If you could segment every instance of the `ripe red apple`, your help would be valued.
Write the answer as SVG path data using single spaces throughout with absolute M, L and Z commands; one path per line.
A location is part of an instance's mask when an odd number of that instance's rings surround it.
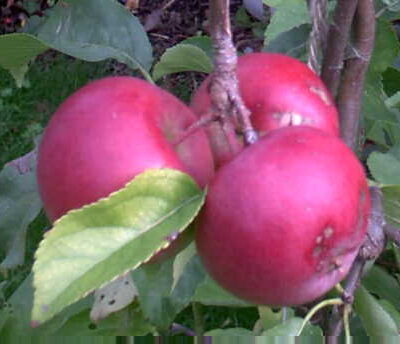
M 338 114 L 330 94 L 319 77 L 302 62 L 286 55 L 271 53 L 249 53 L 238 58 L 237 73 L 241 95 L 251 114 L 251 120 L 254 127 L 262 135 L 271 130 L 286 126 L 297 125 L 306 125 L 318 128 L 335 135 L 339 134 Z M 225 163 L 240 150 L 235 145 L 231 150 L 221 134 L 221 130 L 216 123 L 211 125 L 208 130 L 217 166 Z M 211 111 L 211 103 L 208 90 L 210 81 L 209 76 L 194 94 L 190 107 L 200 116 L 207 114 Z
M 44 133 L 39 149 L 37 176 L 39 187 L 45 210 L 50 220 L 54 221 L 70 210 L 93 202 L 121 188 L 138 174 L 149 168 L 174 168 L 190 174 L 203 188 L 214 174 L 212 155 L 206 134 L 201 130 L 194 133 L 177 145 L 172 144 L 197 119 L 190 109 L 173 96 L 148 82 L 131 77 L 109 77 L 91 83 L 80 89 L 64 101 L 52 118 Z
M 370 206 L 370 197 L 366 178 L 362 166 L 356 157 L 339 138 L 312 127 L 296 126 L 274 130 L 253 145 L 243 150 L 239 155 L 219 169 L 210 185 L 204 211 L 200 219 L 200 225 L 196 233 L 196 241 L 199 254 L 210 275 L 223 287 L 239 297 L 254 303 L 275 306 L 299 305 L 314 300 L 329 290 L 346 275 L 364 239 Z

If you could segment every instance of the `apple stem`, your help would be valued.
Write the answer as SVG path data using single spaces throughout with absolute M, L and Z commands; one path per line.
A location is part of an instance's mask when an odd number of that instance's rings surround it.
M 326 47 L 322 64 L 321 77 L 333 96 L 335 96 L 340 82 L 341 74 L 346 47 L 348 43 L 350 35 L 350 31 L 358 0 L 338 0 L 334 13 L 332 23 L 329 28 Z
M 359 0 L 353 23 L 354 38 L 354 42 L 351 48 L 351 55 L 345 60 L 343 73 L 337 95 L 337 103 L 340 116 L 341 137 L 350 148 L 354 151 L 358 151 L 359 147 L 359 129 L 360 115 L 363 91 L 363 87 L 365 76 L 374 47 L 375 35 L 375 13 L 374 2 L 371 0 Z
M 320 64 L 320 58 L 321 54 L 325 49 L 325 45 L 327 34 L 327 0 L 308 0 L 309 11 L 312 23 L 312 30 L 310 36 L 308 47 L 309 55 L 307 65 L 318 74 L 321 67 Z
M 335 299 L 331 299 L 325 300 L 319 303 L 310 310 L 304 319 L 301 326 L 296 335 L 296 336 L 300 336 L 304 328 L 307 324 L 318 311 L 325 307 L 334 305 L 336 306 L 340 306 L 344 304 L 343 300 L 340 298 L 333 298 Z
M 345 310 L 347 311 L 352 304 L 354 300 L 354 294 L 359 285 L 362 274 L 366 261 L 359 256 L 358 256 L 354 262 L 344 283 L 344 291 L 342 295 L 343 305 L 339 307 L 340 306 L 335 306 L 329 318 L 329 322 L 326 337 L 326 344 L 334 344 L 338 343 L 339 337 L 342 331 L 343 327 L 343 318 Z
M 386 244 L 386 240 L 383 229 L 385 225 L 385 221 L 383 213 L 382 195 L 381 190 L 377 187 L 370 187 L 372 208 L 368 226 L 366 238 L 343 284 L 343 292 L 341 297 L 344 303 L 344 305 L 351 306 L 354 301 L 354 294 L 359 285 L 366 262 L 377 258 L 385 248 Z M 335 306 L 330 316 L 326 336 L 326 344 L 334 344 L 338 343 L 338 339 L 343 327 L 343 317 L 342 315 L 345 310 L 345 307 L 340 308 Z
M 245 144 L 249 145 L 257 141 L 258 135 L 251 124 L 250 117 L 251 114 L 245 105 L 240 95 L 238 81 L 236 73 L 237 57 L 236 50 L 232 41 L 232 37 L 230 21 L 229 0 L 210 0 L 210 25 L 214 51 L 214 70 L 209 89 L 213 110 L 221 122 L 228 121 L 233 121 L 239 123 L 239 128 L 243 134 Z M 227 129 L 225 125 L 224 131 Z
M 218 118 L 212 113 L 209 114 L 201 115 L 200 119 L 196 120 L 195 122 L 185 129 L 183 133 L 175 139 L 172 143 L 173 146 L 179 145 L 182 142 L 187 138 L 205 126 L 213 122 L 218 120 Z

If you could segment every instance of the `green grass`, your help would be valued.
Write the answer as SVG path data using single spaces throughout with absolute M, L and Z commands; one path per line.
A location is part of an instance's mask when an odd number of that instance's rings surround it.
M 56 55 L 52 53 L 47 53 L 32 64 L 22 88 L 17 88 L 13 78 L 6 70 L 0 69 L 0 170 L 6 162 L 23 155 L 34 148 L 34 139 L 41 134 L 51 115 L 66 97 L 91 80 L 110 74 L 109 63 L 88 63 L 72 59 L 64 55 Z M 26 248 L 25 265 L 9 273 L 6 279 L 0 275 L 0 282 L 5 281 L 1 289 L 5 298 L 10 296 L 30 271 L 33 261 L 34 252 L 43 236 L 45 228 L 49 228 L 49 223 L 43 212 L 29 225 Z M 1 261 L 5 257 L 0 257 Z
M 44 57 L 33 63 L 26 77 L 24 88 L 17 88 L 13 79 L 7 71 L 0 69 L 0 168 L 5 163 L 22 155 L 33 148 L 33 139 L 42 132 L 51 115 L 66 97 L 89 81 L 109 74 L 107 63 L 89 63 L 72 59 L 63 55 L 58 55 L 54 57 Z
M 259 316 L 258 311 L 256 307 L 251 307 L 239 308 L 216 306 L 202 306 L 201 311 L 203 318 L 205 331 L 209 331 L 213 329 L 221 328 L 223 329 L 237 327 L 246 328 L 252 330 Z M 174 321 L 191 329 L 195 328 L 192 306 L 191 305 L 181 312 Z
M 47 53 L 34 62 L 26 76 L 23 88 L 18 88 L 10 74 L 5 69 L 0 69 L 0 170 L 5 163 L 21 156 L 33 149 L 34 145 L 34 139 L 41 134 L 52 114 L 63 100 L 77 89 L 89 81 L 109 74 L 109 63 L 88 63 L 70 58 L 66 56 L 52 53 Z M 43 212 L 29 226 L 26 249 L 25 265 L 11 272 L 6 278 L 7 282 L 1 290 L 6 298 L 12 294 L 29 272 L 33 263 L 33 255 L 44 233 L 44 229 L 49 227 L 49 223 Z M 4 277 L 0 275 L 0 282 L 4 281 Z M 0 257 L 1 261 L 5 257 Z

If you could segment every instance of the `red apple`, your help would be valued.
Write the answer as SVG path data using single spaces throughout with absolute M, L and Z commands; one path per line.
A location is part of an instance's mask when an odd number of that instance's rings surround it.
M 93 202 L 121 188 L 138 174 L 149 168 L 174 168 L 190 174 L 203 188 L 214 174 L 212 155 L 206 134 L 201 130 L 194 133 L 177 145 L 172 144 L 197 119 L 190 109 L 173 96 L 148 82 L 130 77 L 109 77 L 88 84 L 69 97 L 59 108 L 53 116 L 45 131 L 40 145 L 37 172 L 39 188 L 46 213 L 52 222 L 70 210 Z
M 297 125 L 306 125 L 318 128 L 335 135 L 339 134 L 338 114 L 331 96 L 321 80 L 309 67 L 300 61 L 285 55 L 270 53 L 249 53 L 238 58 L 237 73 L 241 95 L 246 105 L 251 112 L 251 121 L 255 128 L 262 135 L 271 130 L 286 126 Z M 217 165 L 221 165 L 241 150 L 235 146 L 231 148 L 220 134 L 221 131 L 216 123 L 210 126 L 209 133 Z M 201 85 L 194 95 L 190 107 L 200 116 L 207 114 L 211 111 L 210 97 L 208 91 L 210 80 L 210 76 Z
M 296 126 L 274 130 L 219 169 L 209 189 L 205 207 L 196 236 L 198 252 L 211 276 L 223 287 L 239 297 L 254 303 L 275 306 L 291 306 L 307 303 L 319 297 L 328 291 L 346 275 L 364 239 L 370 206 L 370 198 L 366 177 L 362 166 L 354 154 L 339 138 L 314 128 L 303 126 Z

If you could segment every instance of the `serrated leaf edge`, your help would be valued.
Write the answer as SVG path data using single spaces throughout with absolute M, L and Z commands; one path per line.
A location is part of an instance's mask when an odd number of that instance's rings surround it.
M 148 168 L 141 173 L 137 175 L 128 182 L 124 184 L 124 186 L 119 189 L 112 192 L 106 196 L 100 198 L 96 201 L 85 205 L 79 208 L 72 209 L 66 213 L 58 219 L 52 224 L 54 228 L 60 222 L 64 222 L 66 218 L 72 214 L 78 213 L 83 211 L 88 208 L 98 204 L 109 201 L 111 197 L 119 193 L 124 191 L 129 185 L 135 182 L 139 179 L 145 178 L 147 177 L 147 173 L 151 173 L 153 171 L 172 171 L 180 173 L 185 175 L 189 177 L 193 183 L 193 184 L 200 188 L 190 175 L 186 173 L 176 169 L 166 168 Z M 48 235 L 48 231 L 44 236 Z
M 125 274 L 136 269 L 141 265 L 149 261 L 156 254 L 162 250 L 169 247 L 173 242 L 166 239 L 166 240 L 161 243 L 159 248 L 148 257 L 131 268 L 125 270 L 120 274 L 97 287 L 92 288 L 85 293 L 71 301 L 71 302 L 65 305 L 64 308 L 52 314 L 43 321 L 41 322 L 33 320 L 33 313 L 34 307 L 33 305 L 31 315 L 32 319 L 31 323 L 33 327 L 35 327 L 49 320 L 67 307 L 85 297 L 97 289 L 102 287 L 118 278 L 120 275 Z M 151 225 L 148 226 L 146 230 L 141 231 L 141 234 L 145 233 L 149 227 L 153 227 L 176 211 L 183 208 L 186 205 L 198 199 L 202 199 L 197 210 L 192 217 L 188 219 L 181 229 L 176 230 L 180 235 L 192 223 L 199 213 L 204 204 L 207 191 L 207 187 L 205 190 L 201 191 L 196 195 L 186 200 L 177 208 L 175 208 Z M 35 253 L 35 260 L 38 253 L 46 239 L 47 236 L 52 232 L 50 231 L 45 234 L 45 238 L 41 241 L 37 250 Z M 100 199 L 103 200 L 108 200 L 112 195 L 121 191 L 121 189 L 112 193 L 107 197 Z M 35 278 L 33 278 L 34 296 L 34 301 L 37 288 L 35 282 Z M 143 172 L 125 185 L 126 186 L 134 181 L 138 177 L 145 173 Z M 82 208 L 78 209 L 72 210 L 68 213 L 81 211 Z M 35 268 L 36 264 L 35 263 L 32 269 L 35 277 Z M 100 201 L 99 199 L 98 201 L 85 206 L 83 207 L 87 207 Z M 150 170 L 161 170 L 159 169 L 147 169 Z M 174 169 L 162 169 L 163 170 L 172 170 Z M 39 305 L 36 307 L 44 307 Z M 183 172 L 175 170 L 181 173 Z

